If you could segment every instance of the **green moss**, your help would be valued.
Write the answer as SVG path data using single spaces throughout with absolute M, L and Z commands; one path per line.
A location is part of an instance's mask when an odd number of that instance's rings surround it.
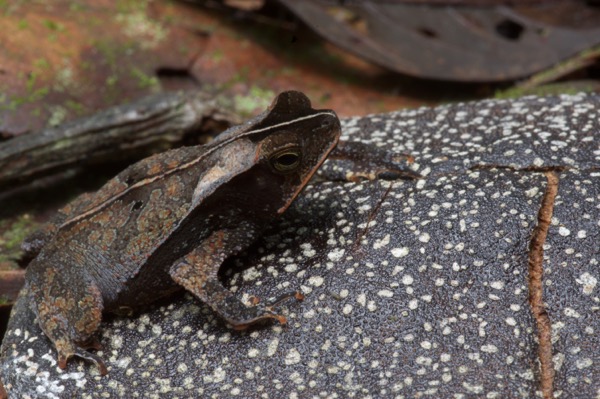
M 92 62 L 84 60 L 81 60 L 79 64 L 80 69 L 84 71 L 93 71 L 95 70 L 94 66 L 96 66 Z
M 68 148 L 73 146 L 73 140 L 67 137 L 60 140 L 54 141 L 50 147 L 53 151 L 60 152 L 60 150 L 64 148 Z
M 236 95 L 234 98 L 234 108 L 236 112 L 244 116 L 249 116 L 254 114 L 257 109 L 265 109 L 270 105 L 275 95 L 273 91 L 267 89 L 263 89 L 256 86 L 250 88 L 248 95 Z
M 178 47 L 178 51 L 181 56 L 185 57 L 192 52 L 192 49 L 188 46 L 184 44 L 180 44 Z
M 293 67 L 286 66 L 288 67 L 284 67 L 279 70 L 282 76 L 292 76 L 297 75 L 297 70 Z
M 221 62 L 224 56 L 223 52 L 221 49 L 217 49 L 219 50 L 216 50 L 212 53 L 211 60 L 216 63 L 217 63 Z
M 50 66 L 48 61 L 43 58 L 38 58 L 32 62 L 33 69 L 28 73 L 20 72 L 17 76 L 17 80 L 25 80 L 25 88 L 26 92 L 24 96 L 8 97 L 4 97 L 0 99 L 0 109 L 13 111 L 18 109 L 22 105 L 38 101 L 44 98 L 50 91 L 49 87 L 41 86 L 39 82 L 39 78 L 42 74 L 42 72 Z
M 122 96 L 122 88 L 120 84 L 130 85 L 133 81 L 138 88 L 153 91 L 160 87 L 160 83 L 157 77 L 147 73 L 142 68 L 135 66 L 130 68 L 130 64 L 124 62 L 121 60 L 129 58 L 139 50 L 139 44 L 135 41 L 131 41 L 123 43 L 118 43 L 107 41 L 102 39 L 92 42 L 96 50 L 101 56 L 102 61 L 96 65 L 105 65 L 108 70 L 103 91 L 105 98 L 108 102 L 115 101 Z M 95 65 L 87 65 L 91 69 L 95 68 Z
M 107 86 L 112 87 L 116 86 L 116 85 L 118 82 L 118 76 L 114 75 L 110 75 L 109 77 L 108 75 L 105 81 L 107 85 Z
M 123 28 L 123 33 L 128 37 L 135 41 L 141 48 L 146 49 L 154 48 L 167 38 L 168 32 L 161 22 L 156 20 L 147 14 L 145 8 L 133 11 L 125 12 L 121 12 L 116 15 L 115 19 Z
M 116 8 L 117 12 L 122 13 L 129 13 L 144 10 L 146 9 L 148 2 L 147 0 L 118 0 L 116 3 Z
M 62 23 L 47 19 L 42 21 L 43 25 L 51 32 L 47 37 L 48 39 L 52 41 L 56 41 L 57 39 L 57 35 L 65 31 L 65 27 Z
M 33 65 L 36 70 L 45 70 L 49 68 L 50 67 L 50 63 L 44 58 L 38 58 L 33 61 Z
M 4 97 L 0 100 L 0 110 L 15 111 L 20 107 L 25 104 L 34 102 L 39 100 L 46 96 L 49 92 L 49 87 L 44 87 L 36 88 L 30 87 L 26 95 L 12 98 Z
M 237 72 L 234 76 L 227 84 L 227 86 L 231 86 L 238 83 L 246 83 L 248 80 L 249 68 L 246 66 L 242 66 Z
M 4 231 L 0 237 L 0 262 L 7 261 L 9 262 L 18 260 L 21 257 L 22 253 L 20 246 L 23 240 L 37 228 L 37 223 L 34 222 L 29 215 L 25 214 L 20 216 L 15 219 L 0 221 L 0 231 Z
M 98 69 L 102 71 L 102 74 L 106 76 L 105 81 L 105 85 L 100 89 L 104 100 L 108 103 L 112 103 L 119 100 L 122 96 L 122 89 L 119 84 L 124 79 L 129 79 L 129 76 L 123 74 L 129 74 L 128 64 L 121 61 L 130 57 L 131 53 L 126 45 L 122 43 L 118 43 L 103 39 L 96 39 L 91 43 L 100 57 L 98 62 L 86 66 L 92 71 Z
M 56 90 L 62 92 L 66 91 L 75 84 L 73 79 L 74 73 L 73 68 L 65 61 L 62 63 L 64 64 L 56 74 L 55 79 L 55 84 L 54 86 Z
M 111 41 L 100 39 L 98 40 L 94 40 L 92 44 L 95 49 L 101 54 L 104 59 L 104 61 L 112 70 L 116 69 L 118 57 L 118 53 L 116 48 Z
M 58 22 L 47 19 L 43 21 L 44 26 L 48 29 L 54 32 L 62 32 L 65 30 L 65 26 L 62 24 Z
M 26 100 L 29 102 L 35 102 L 42 99 L 43 98 L 49 93 L 50 89 L 47 87 L 40 87 L 31 92 L 28 99 Z
M 69 10 L 73 12 L 83 11 L 85 9 L 83 5 L 77 1 L 74 1 L 69 4 Z
M 48 126 L 57 126 L 61 124 L 67 117 L 68 115 L 68 111 L 65 107 L 58 105 L 50 107 L 50 117 L 47 123 Z
M 587 85 L 574 85 L 568 81 L 564 83 L 554 83 L 531 88 L 513 88 L 496 92 L 494 97 L 498 99 L 514 99 L 529 95 L 534 95 L 543 96 L 565 94 L 575 94 L 581 92 L 593 92 L 595 88 L 593 85 L 585 86 Z
M 32 0 L 0 0 L 0 12 L 2 12 L 6 15 L 14 15 L 28 5 Z
M 17 107 L 25 103 L 38 101 L 44 97 L 49 93 L 49 88 L 44 86 L 39 87 L 38 78 L 41 74 L 40 70 L 48 67 L 48 63 L 45 59 L 41 58 L 34 61 L 34 70 L 25 76 L 26 82 L 25 80 L 26 95 L 22 97 L 13 98 L 14 105 Z M 20 78 L 23 78 L 23 75 L 19 75 Z
M 37 80 L 38 73 L 35 71 L 33 71 L 27 76 L 26 81 L 26 85 L 25 83 L 26 89 L 29 92 L 34 89 L 32 88 L 34 87 Z
M 78 102 L 72 100 L 68 100 L 65 102 L 65 106 L 71 111 L 77 115 L 82 115 L 86 113 L 86 107 L 82 104 Z
M 151 76 L 147 74 L 143 71 L 137 68 L 132 68 L 131 73 L 132 77 L 133 77 L 137 80 L 137 84 L 140 89 L 157 88 L 159 87 L 159 79 L 155 76 Z
M 496 98 L 514 98 L 532 94 L 542 95 L 557 94 L 571 94 L 582 91 L 586 92 L 595 90 L 593 85 L 575 81 L 557 82 L 560 78 L 583 68 L 587 67 L 600 56 L 600 46 L 596 46 L 581 52 L 545 70 L 535 74 L 511 88 L 494 93 Z

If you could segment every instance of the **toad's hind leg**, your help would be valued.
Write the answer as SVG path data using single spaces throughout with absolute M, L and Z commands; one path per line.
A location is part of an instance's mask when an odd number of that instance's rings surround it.
M 93 200 L 94 196 L 89 193 L 85 193 L 81 195 L 74 201 L 61 209 L 45 224 L 42 227 L 26 237 L 22 243 L 20 248 L 24 251 L 23 258 L 27 260 L 31 260 L 36 257 L 44 245 L 47 244 L 56 233 L 62 223 L 69 218 L 77 214 L 78 210 L 87 203 Z
M 217 273 L 222 263 L 227 257 L 238 252 L 253 240 L 246 228 L 238 231 L 226 230 L 216 231 L 199 246 L 174 264 L 169 271 L 174 281 L 181 285 L 208 305 L 221 317 L 237 329 L 243 329 L 257 322 L 267 319 L 275 319 L 282 324 L 286 324 L 286 317 L 274 311 L 274 307 L 284 299 L 293 297 L 299 300 L 302 299 L 302 294 L 295 292 L 283 295 L 273 302 L 268 304 L 257 304 L 253 306 L 246 306 L 219 282 Z
M 58 353 L 58 364 L 61 369 L 66 369 L 68 360 L 73 357 L 78 357 L 96 364 L 102 376 L 107 373 L 107 369 L 101 358 L 87 351 L 90 348 L 99 349 L 99 345 L 92 337 L 98 329 L 101 321 L 103 305 L 101 293 L 97 286 L 87 278 L 77 279 L 72 275 L 58 273 L 51 268 L 47 268 L 43 274 L 43 282 L 33 278 L 29 283 L 30 289 L 34 298 L 34 310 L 41 328 L 54 345 Z

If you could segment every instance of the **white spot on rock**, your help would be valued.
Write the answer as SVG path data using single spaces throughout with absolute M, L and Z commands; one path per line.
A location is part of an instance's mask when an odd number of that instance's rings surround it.
M 187 372 L 188 368 L 188 366 L 184 363 L 179 363 L 177 366 L 177 370 L 179 373 L 183 373 Z
M 582 359 L 577 359 L 575 363 L 576 367 L 579 369 L 581 369 L 589 367 L 593 365 L 593 363 L 592 359 L 588 358 L 584 358 Z
M 408 305 L 409 309 L 414 310 L 418 308 L 418 300 L 414 299 L 410 301 Z
M 301 244 L 300 247 L 302 250 L 303 256 L 310 258 L 316 255 L 316 250 L 311 247 L 313 246 L 309 243 L 303 243 L 305 244 Z
M 381 239 L 376 240 L 373 246 L 374 249 L 379 249 L 389 244 L 390 240 L 390 234 L 386 234 L 386 236 Z
M 481 346 L 481 351 L 483 352 L 490 353 L 494 353 L 498 352 L 498 349 L 495 345 L 489 344 Z
M 419 236 L 418 240 L 423 243 L 428 243 L 430 241 L 430 237 L 429 233 L 423 233 Z
M 359 294 L 357 298 L 357 302 L 362 306 L 366 306 L 366 295 L 364 294 Z
M 530 189 L 525 191 L 526 196 L 530 198 L 532 198 L 536 196 L 539 192 L 539 188 L 538 187 L 534 187 Z
M 558 233 L 562 236 L 565 237 L 570 235 L 570 230 L 563 226 L 559 227 Z
M 339 248 L 337 248 L 329 252 L 327 256 L 329 260 L 334 261 L 340 261 L 342 258 L 345 252 L 345 249 Z
M 397 258 L 404 257 L 409 254 L 409 248 L 407 247 L 403 247 L 401 248 L 393 248 L 391 251 L 392 255 Z
M 271 357 L 271 356 L 275 355 L 279 344 L 279 339 L 275 338 L 268 343 L 267 351 L 267 355 Z
M 568 307 L 567 306 L 564 310 L 564 314 L 569 317 L 578 318 L 582 317 L 581 316 L 575 309 Z
M 584 294 L 586 295 L 590 295 L 593 291 L 595 288 L 597 284 L 597 279 L 589 273 L 587 272 L 586 272 L 582 274 L 576 280 L 577 283 L 583 286 L 582 289 Z
M 313 276 L 308 279 L 309 284 L 310 284 L 316 287 L 320 287 L 324 282 L 324 281 L 323 277 L 319 276 Z
M 285 358 L 285 364 L 288 365 L 292 365 L 300 363 L 301 359 L 301 356 L 297 349 L 291 349 L 288 353 Z
M 413 277 L 410 275 L 404 275 L 402 278 L 402 283 L 405 285 L 411 285 L 414 281 Z

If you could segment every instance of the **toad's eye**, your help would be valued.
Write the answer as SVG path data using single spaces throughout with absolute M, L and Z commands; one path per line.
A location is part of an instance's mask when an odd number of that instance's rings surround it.
M 299 148 L 287 148 L 283 150 L 278 152 L 271 156 L 270 161 L 271 165 L 277 172 L 284 173 L 290 173 L 295 171 L 300 165 L 301 157 L 301 153 Z

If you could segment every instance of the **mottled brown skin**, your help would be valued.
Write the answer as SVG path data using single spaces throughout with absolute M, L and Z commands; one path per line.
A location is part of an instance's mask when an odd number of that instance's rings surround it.
M 271 318 L 285 324 L 285 318 L 274 311 L 271 304 L 244 305 L 218 282 L 217 273 L 223 261 L 251 244 L 269 222 L 285 211 L 337 143 L 340 133 L 340 122 L 333 111 L 311 109 L 309 98 L 298 92 L 286 92 L 279 95 L 267 111 L 243 125 L 229 129 L 208 145 L 176 149 L 144 159 L 128 168 L 95 193 L 83 195 L 61 210 L 52 223 L 31 238 L 24 246 L 30 254 L 39 253 L 27 269 L 26 281 L 31 292 L 34 312 L 43 331 L 57 348 L 59 366 L 64 369 L 69 359 L 75 356 L 94 362 L 105 375 L 107 369 L 102 359 L 86 350 L 100 347 L 94 339 L 104 312 L 117 312 L 146 305 L 183 287 L 207 304 L 220 316 L 236 328 L 243 328 L 258 321 Z

